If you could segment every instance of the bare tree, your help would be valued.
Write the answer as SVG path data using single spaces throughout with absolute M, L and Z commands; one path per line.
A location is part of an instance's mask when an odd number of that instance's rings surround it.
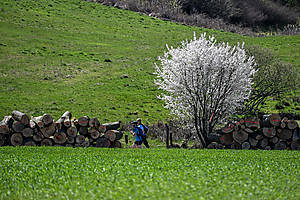
M 195 131 L 204 148 L 207 144 L 207 139 L 209 134 L 213 131 L 214 127 L 230 118 L 236 111 L 242 107 L 244 102 L 248 97 L 251 91 L 252 77 L 255 73 L 254 66 L 254 57 L 247 57 L 243 45 L 239 45 L 232 47 L 224 43 L 216 43 L 215 37 L 211 36 L 207 39 L 204 33 L 198 39 L 195 34 L 191 42 L 183 41 L 178 48 L 168 47 L 163 57 L 159 57 L 161 64 L 156 66 L 156 72 L 157 78 L 155 82 L 163 92 L 160 98 L 165 101 L 166 108 L 170 109 L 173 116 L 185 122 L 185 125 L 192 127 Z

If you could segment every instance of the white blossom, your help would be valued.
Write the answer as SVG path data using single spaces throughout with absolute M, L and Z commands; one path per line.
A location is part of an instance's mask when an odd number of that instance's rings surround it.
M 167 50 L 162 57 L 159 57 L 160 65 L 155 64 L 157 78 L 155 82 L 163 92 L 160 97 L 165 102 L 166 108 L 170 109 L 171 113 L 180 119 L 192 124 L 200 139 L 204 140 L 202 143 L 205 143 L 205 139 L 215 126 L 226 120 L 239 109 L 243 106 L 243 102 L 247 99 L 250 94 L 253 74 L 255 73 L 254 67 L 255 63 L 253 57 L 248 57 L 245 52 L 243 45 L 231 46 L 227 43 L 218 43 L 214 37 L 210 35 L 207 40 L 205 32 L 198 39 L 194 33 L 194 38 L 190 41 L 183 41 L 179 47 L 175 48 L 167 46 Z

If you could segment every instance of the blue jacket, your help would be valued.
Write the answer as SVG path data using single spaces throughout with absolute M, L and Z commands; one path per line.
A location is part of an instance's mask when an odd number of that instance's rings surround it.
M 137 126 L 142 130 L 143 134 L 143 136 L 146 136 L 145 129 L 144 131 L 144 126 L 147 128 L 145 125 L 140 124 L 140 125 Z
M 143 130 L 137 126 L 136 126 L 133 131 L 135 134 L 135 140 L 138 141 L 142 141 Z

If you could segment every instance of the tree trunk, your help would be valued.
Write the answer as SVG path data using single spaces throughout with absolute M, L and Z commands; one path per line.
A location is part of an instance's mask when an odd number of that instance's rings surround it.
M 96 139 L 100 137 L 100 133 L 99 132 L 96 128 L 93 127 L 88 130 L 90 131 L 88 131 L 91 138 Z
M 29 123 L 29 119 L 27 115 L 19 111 L 13 111 L 12 114 L 13 119 L 20 122 L 24 125 L 28 125 Z
M 6 141 L 6 139 L 5 135 L 1 134 L 0 135 L 0 146 L 4 146 Z
M 165 125 L 166 131 L 166 148 L 170 148 L 169 141 L 169 127 L 166 123 Z
M 292 130 L 286 129 L 278 129 L 277 132 L 277 134 L 280 139 L 287 140 L 291 138 L 293 133 Z
M 67 135 L 71 137 L 76 137 L 77 133 L 77 129 L 75 125 L 74 124 L 73 122 L 72 125 L 68 128 L 67 129 Z
M 294 120 L 289 120 L 288 119 L 287 124 L 288 129 L 293 130 L 297 128 L 298 127 L 298 123 Z
M 245 120 L 245 126 L 249 128 L 258 129 L 259 127 L 259 119 L 256 117 L 252 117 Z
M 67 141 L 65 141 L 69 144 L 74 144 L 75 142 L 75 138 L 73 137 L 67 137 Z
M 41 141 L 41 146 L 52 146 L 53 144 L 52 139 L 48 138 L 46 138 Z
M 115 148 L 122 148 L 122 145 L 120 141 L 114 141 L 113 146 Z
M 220 139 L 221 143 L 225 145 L 231 145 L 233 142 L 233 138 L 231 133 L 223 135 L 220 137 Z
M 22 135 L 25 137 L 32 137 L 33 135 L 33 130 L 30 128 L 24 128 L 22 131 Z
M 242 145 L 242 149 L 250 149 L 251 146 L 249 142 L 243 142 Z
M 256 147 L 258 143 L 258 140 L 255 139 L 251 137 L 249 137 L 249 142 L 252 147 Z
M 40 142 L 44 139 L 44 135 L 40 132 L 37 132 L 37 133 L 33 135 L 33 140 L 36 142 Z
M 264 127 L 262 130 L 264 135 L 269 138 L 271 138 L 275 136 L 276 135 L 276 131 L 274 127 L 268 128 L 270 127 Z
M 31 116 L 31 121 L 33 121 L 39 128 L 43 128 L 44 127 L 44 123 L 43 120 L 42 122 L 43 116 L 35 117 Z
M 0 134 L 9 134 L 9 131 L 12 126 L 14 121 L 12 117 L 13 116 L 5 116 L 3 120 L 0 123 Z
M 23 144 L 23 138 L 21 134 L 19 133 L 16 133 L 12 134 L 10 138 L 10 142 L 12 146 L 19 146 Z
M 48 137 L 53 136 L 56 130 L 56 128 L 55 124 L 51 124 L 50 126 L 44 127 L 40 129 L 43 134 L 45 138 L 50 138 Z
M 239 131 L 234 131 L 233 134 L 233 139 L 240 144 L 241 144 L 247 140 L 248 138 L 248 133 L 244 132 L 246 131 L 241 130 Z
M 25 127 L 24 124 L 23 124 L 19 121 L 14 121 L 13 125 L 12 126 L 13 131 L 18 133 L 22 132 Z
M 77 144 L 82 144 L 85 140 L 85 136 L 81 135 L 77 135 L 75 140 Z
M 259 145 L 263 150 L 268 144 L 268 139 L 267 138 L 263 138 L 263 139 L 259 141 Z
M 79 134 L 82 135 L 87 136 L 88 134 L 88 127 L 84 126 L 80 126 L 79 129 Z
M 56 134 L 55 132 L 53 139 L 56 144 L 62 144 L 66 142 L 67 138 L 65 133 L 63 132 L 57 132 Z
M 116 135 L 114 131 L 110 130 L 106 132 L 105 132 L 104 136 L 112 142 L 116 140 Z
M 108 148 L 109 147 L 111 143 L 108 139 L 104 137 L 101 137 L 97 139 L 96 143 L 96 147 L 103 147 Z
M 106 131 L 111 130 L 116 130 L 120 128 L 120 121 L 116 122 L 108 123 L 106 123 L 101 126 L 104 126 Z
M 113 140 L 120 140 L 122 138 L 123 134 L 122 132 L 115 130 L 110 130 L 106 132 L 105 135 L 110 134 L 115 134 L 115 139 Z M 109 133 L 112 132 L 114 133 Z
M 298 141 L 292 141 L 291 145 L 291 149 L 294 150 L 300 150 L 300 140 L 296 140 Z
M 36 143 L 31 139 L 26 139 L 24 142 L 24 146 L 36 146 Z
M 48 126 L 53 123 L 53 119 L 51 115 L 47 114 L 44 114 L 42 117 L 42 121 L 46 127 L 47 126 Z
M 273 143 L 274 144 L 278 143 L 279 140 L 278 137 L 274 137 L 270 139 L 269 138 L 269 142 Z
M 128 142 L 128 135 L 126 133 L 125 138 L 125 144 L 128 144 L 129 140 Z
M 100 126 L 101 125 L 98 119 L 96 118 L 91 118 L 89 121 L 89 127 L 90 127 L 98 129 Z
M 83 116 L 85 117 L 80 117 L 78 120 L 79 125 L 83 127 L 84 127 L 88 126 L 89 122 L 89 117 L 87 116 Z
M 286 143 L 282 141 L 283 142 L 279 142 L 275 144 L 274 149 L 275 150 L 285 150 L 287 147 Z

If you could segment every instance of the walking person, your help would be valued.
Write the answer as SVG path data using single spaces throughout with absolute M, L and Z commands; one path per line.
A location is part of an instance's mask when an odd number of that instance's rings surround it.
M 142 125 L 142 121 L 141 118 L 138 118 L 137 121 L 137 125 L 142 131 L 142 143 L 145 143 L 143 144 L 147 147 L 145 148 L 150 148 L 149 144 L 147 140 L 147 137 L 148 127 L 146 127 L 143 123 Z
M 135 137 L 135 141 L 132 147 L 133 148 L 142 148 L 142 139 L 143 131 L 138 127 L 138 123 L 137 122 L 133 122 L 130 124 L 133 124 L 133 131 L 131 131 L 132 135 Z

